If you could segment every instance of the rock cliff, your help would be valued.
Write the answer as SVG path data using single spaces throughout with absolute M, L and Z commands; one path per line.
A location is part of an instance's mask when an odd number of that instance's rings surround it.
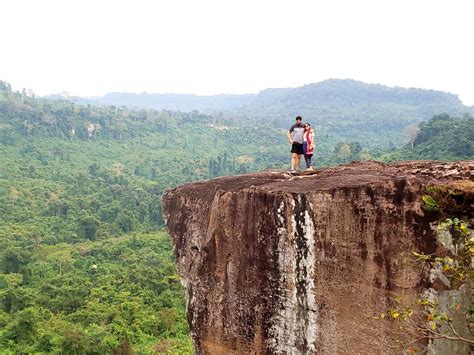
M 397 340 L 402 337 L 393 323 L 373 321 L 372 316 L 387 308 L 392 297 L 402 295 L 404 299 L 411 300 L 425 287 L 419 266 L 412 256 L 412 251 L 434 252 L 436 245 L 430 225 L 432 218 L 424 213 L 421 207 L 421 198 L 427 185 L 436 185 L 455 179 L 474 179 L 474 162 L 441 163 L 437 162 L 405 162 L 388 165 L 374 162 L 357 162 L 296 177 L 278 172 L 267 172 L 215 179 L 210 181 L 185 185 L 166 191 L 163 197 L 163 208 L 168 228 L 174 244 L 178 271 L 182 278 L 187 300 L 187 315 L 197 352 L 206 354 L 275 353 L 279 354 L 320 353 L 392 353 Z

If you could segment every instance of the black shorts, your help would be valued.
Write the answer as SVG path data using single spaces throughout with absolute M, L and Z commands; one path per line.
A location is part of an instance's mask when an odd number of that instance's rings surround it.
M 297 143 L 298 142 L 293 142 L 291 150 L 291 153 L 295 153 L 299 155 L 305 154 L 304 153 L 303 144 Z

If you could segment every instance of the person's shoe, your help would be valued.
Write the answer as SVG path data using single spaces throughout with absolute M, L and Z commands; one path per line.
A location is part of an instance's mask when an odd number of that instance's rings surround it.
M 295 170 L 290 169 L 289 168 L 288 173 L 293 174 L 297 173 L 296 172 Z

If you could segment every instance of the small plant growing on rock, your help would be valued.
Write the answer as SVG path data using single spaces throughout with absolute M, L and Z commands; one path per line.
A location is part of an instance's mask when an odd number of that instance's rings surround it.
M 373 318 L 389 320 L 398 323 L 400 331 L 410 335 L 413 340 L 400 345 L 409 353 L 425 352 L 436 340 L 457 341 L 462 342 L 472 349 L 474 345 L 474 310 L 472 306 L 471 297 L 474 275 L 474 221 L 472 207 L 474 200 L 474 182 L 468 181 L 462 181 L 446 186 L 428 187 L 427 194 L 422 197 L 424 211 L 428 213 L 438 213 L 439 219 L 437 223 L 432 224 L 437 240 L 438 246 L 436 253 L 429 255 L 414 251 L 413 255 L 422 266 L 422 270 L 431 286 L 411 306 L 402 306 L 401 297 L 394 297 L 391 308 Z

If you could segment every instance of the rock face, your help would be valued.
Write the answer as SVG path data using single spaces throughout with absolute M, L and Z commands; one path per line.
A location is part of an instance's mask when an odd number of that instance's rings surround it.
M 259 354 L 356 353 L 393 353 L 396 340 L 402 337 L 393 322 L 373 321 L 373 316 L 390 307 L 390 300 L 398 294 L 410 302 L 424 288 L 420 267 L 412 256 L 412 251 L 434 252 L 436 245 L 430 225 L 430 217 L 425 215 L 421 207 L 421 198 L 427 185 L 437 185 L 455 179 L 474 179 L 474 162 L 443 163 L 437 162 L 407 162 L 388 165 L 374 162 L 355 163 L 317 171 L 310 175 L 294 177 L 278 172 L 268 172 L 215 179 L 210 181 L 186 185 L 164 192 L 163 206 L 168 228 L 174 244 L 178 270 L 185 288 L 188 320 L 197 352 L 205 354 L 226 354 L 255 353 Z

